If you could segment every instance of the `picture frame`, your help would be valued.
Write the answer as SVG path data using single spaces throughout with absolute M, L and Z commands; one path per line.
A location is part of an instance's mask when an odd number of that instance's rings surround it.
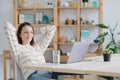
M 42 22 L 43 12 L 39 11 L 41 12 L 36 12 L 35 15 L 35 23 L 38 24 L 42 24 Z

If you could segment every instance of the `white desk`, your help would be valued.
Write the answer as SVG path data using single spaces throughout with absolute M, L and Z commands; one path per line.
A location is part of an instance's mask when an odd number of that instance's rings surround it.
M 103 60 L 102 56 L 94 57 L 85 59 L 87 60 L 85 61 L 77 63 L 66 64 L 62 64 L 56 65 L 55 64 L 49 63 L 42 64 L 32 65 L 25 66 L 26 69 L 31 69 L 40 70 L 44 70 L 58 72 L 72 73 L 85 74 L 92 74 L 105 76 L 109 76 L 120 77 L 120 54 L 115 54 L 117 55 L 112 55 L 111 59 L 112 58 L 110 62 L 103 62 Z

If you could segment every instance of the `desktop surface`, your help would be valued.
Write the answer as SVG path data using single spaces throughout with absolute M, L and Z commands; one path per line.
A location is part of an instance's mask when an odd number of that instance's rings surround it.
M 70 73 L 81 74 L 92 74 L 104 76 L 111 76 L 120 77 L 120 63 L 119 65 L 120 58 L 120 54 L 113 54 L 111 58 L 111 61 L 109 62 L 104 62 L 103 60 L 103 56 L 92 57 L 90 58 L 86 58 L 84 61 L 76 63 L 64 64 L 60 64 L 46 63 L 42 64 L 32 65 L 25 66 L 26 69 L 42 70 L 44 70 L 58 72 Z

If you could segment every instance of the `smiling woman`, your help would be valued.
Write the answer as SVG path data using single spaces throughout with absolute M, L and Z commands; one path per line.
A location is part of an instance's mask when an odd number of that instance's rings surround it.
M 47 71 L 42 71 L 28 70 L 24 69 L 24 66 L 27 65 L 32 64 L 30 65 L 36 64 L 45 63 L 44 53 L 52 39 L 54 35 L 56 27 L 54 25 L 45 27 L 45 33 L 40 33 L 43 35 L 42 39 L 41 39 L 35 43 L 34 42 L 34 31 L 32 25 L 29 23 L 25 22 L 21 24 L 20 25 L 17 32 L 17 37 L 16 34 L 16 29 L 9 23 L 7 23 L 7 29 L 6 27 L 7 31 L 9 40 L 11 44 L 13 54 L 12 52 L 12 56 L 13 58 L 19 66 L 24 76 L 24 79 L 31 80 L 38 80 L 40 79 L 45 80 L 49 80 L 51 77 L 51 73 Z

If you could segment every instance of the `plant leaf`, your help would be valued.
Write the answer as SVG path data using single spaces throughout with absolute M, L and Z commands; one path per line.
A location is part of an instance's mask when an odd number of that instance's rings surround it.
M 109 28 L 111 36 L 113 37 L 114 34 L 112 29 L 110 28 Z
M 104 32 L 104 33 L 99 35 L 97 38 L 103 38 L 108 35 L 108 32 Z
M 118 19 L 113 29 L 114 32 L 118 24 L 119 20 Z
M 113 51 L 114 54 L 115 52 L 115 48 L 108 48 Z
M 107 45 L 105 49 L 107 49 L 111 46 L 116 44 L 115 43 L 112 39 Z
M 103 44 L 104 40 L 104 38 L 101 38 L 99 41 L 99 45 Z
M 82 0 L 82 2 L 88 2 L 88 0 Z
M 120 35 L 120 33 L 116 33 L 119 35 Z
M 97 24 L 96 26 L 100 27 L 101 28 L 110 28 L 104 24 Z

